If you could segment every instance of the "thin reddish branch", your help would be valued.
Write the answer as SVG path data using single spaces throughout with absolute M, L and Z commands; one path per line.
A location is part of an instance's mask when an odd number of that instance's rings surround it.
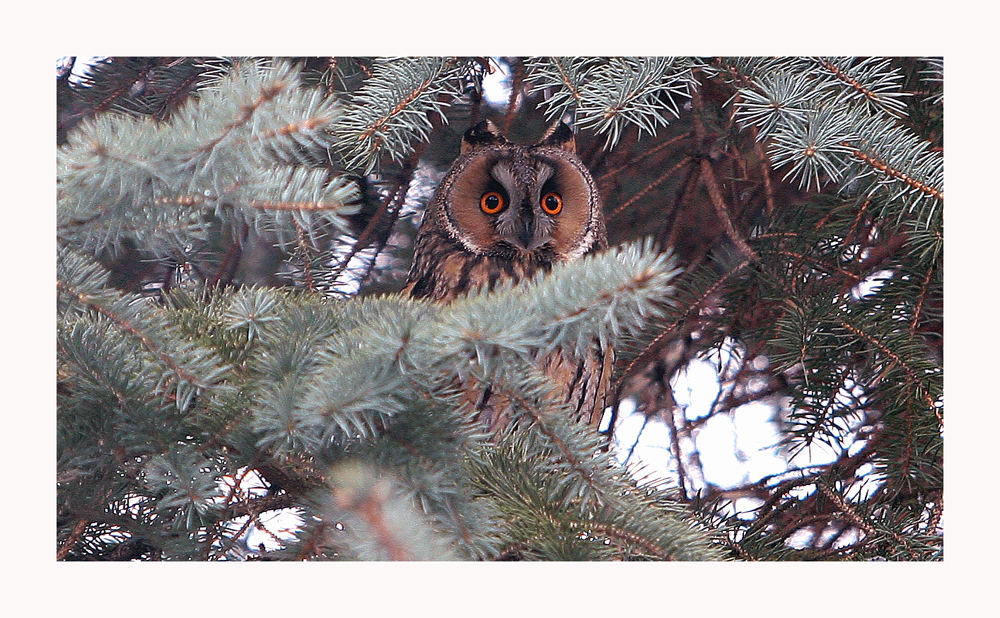
M 678 171 L 682 167 L 690 163 L 691 159 L 686 156 L 644 187 L 639 192 L 619 206 L 606 217 L 609 219 L 613 219 L 619 216 L 625 210 L 648 193 L 652 189 L 661 184 Z
M 851 374 L 853 367 L 848 364 L 841 373 L 839 379 L 839 383 L 834 395 L 830 397 L 821 410 L 817 410 L 816 407 L 803 403 L 799 403 L 800 407 L 807 409 L 813 412 L 819 412 L 819 417 L 816 421 L 812 423 L 812 427 L 822 427 L 834 407 L 838 402 L 837 397 L 839 392 L 844 386 Z M 810 434 L 806 442 L 808 444 L 812 442 L 813 434 Z
M 927 185 L 890 166 L 884 162 L 866 153 L 847 142 L 842 142 L 841 144 L 853 149 L 851 155 L 889 177 L 902 181 L 910 187 L 916 189 L 925 194 L 936 198 L 942 201 L 944 200 L 943 192 Z
M 358 515 L 373 531 L 381 547 L 387 551 L 390 560 L 401 561 L 413 559 L 403 543 L 398 539 L 388 525 L 383 512 L 384 501 L 378 498 L 375 493 L 371 493 L 361 501 L 352 501 L 349 496 L 338 495 L 337 499 L 339 506 L 350 510 Z
M 238 127 L 247 123 L 258 109 L 266 103 L 272 100 L 280 94 L 287 86 L 286 81 L 280 80 L 272 84 L 262 87 L 260 96 L 249 104 L 241 107 L 241 115 L 225 127 L 222 132 L 216 139 L 212 140 L 193 152 L 191 158 L 193 159 L 194 155 L 212 150 L 228 136 L 233 131 Z
M 209 386 L 199 378 L 180 366 L 149 337 L 140 331 L 125 319 L 107 308 L 93 302 L 89 296 L 61 280 L 56 281 L 57 288 L 74 297 L 80 302 L 108 318 L 125 331 L 135 337 L 151 352 L 159 358 L 182 379 L 193 385 L 200 387 Z
M 345 203 L 341 202 L 313 201 L 286 201 L 264 200 L 248 200 L 247 205 L 252 208 L 263 210 L 290 211 L 335 211 L 345 207 Z
M 581 95 L 573 85 L 570 80 L 569 77 L 558 58 L 553 58 L 553 64 L 558 67 L 561 79 L 564 85 L 578 103 L 581 99 Z
M 517 401 L 527 409 L 534 419 L 540 432 L 548 437 L 562 454 L 563 458 L 571 465 L 572 469 L 581 475 L 591 487 L 600 493 L 603 489 L 600 483 L 596 481 L 591 473 L 574 454 L 572 450 L 553 432 L 548 427 L 546 421 L 541 412 L 532 406 L 526 405 L 528 404 L 518 397 Z
M 192 73 L 175 87 L 166 98 L 163 107 L 153 116 L 158 120 L 164 120 L 172 110 L 176 108 L 182 100 L 189 96 L 196 83 L 201 77 L 201 73 Z M 175 64 L 180 61 L 179 59 Z
M 737 247 L 743 255 L 752 260 L 756 260 L 758 256 L 737 231 L 729 215 L 729 210 L 722 196 L 715 174 L 708 159 L 701 159 L 700 163 L 701 171 L 701 177 L 710 196 L 710 201 L 713 206 L 727 236 Z
M 652 148 L 644 150 L 621 165 L 609 170 L 602 174 L 597 178 L 598 182 L 603 181 L 612 176 L 616 175 L 624 170 L 634 166 L 639 162 L 660 151 L 680 141 L 691 137 L 692 132 L 688 131 L 664 141 Z
M 231 244 L 222 261 L 211 278 L 207 282 L 208 287 L 214 287 L 222 285 L 226 285 L 231 282 L 239 265 L 240 260 L 243 254 L 243 246 L 249 232 L 249 226 L 244 223 L 238 236 L 234 233 Z
M 919 381 L 916 372 L 911 368 L 897 355 L 890 349 L 883 344 L 875 337 L 869 334 L 845 321 L 841 321 L 840 325 L 854 335 L 876 347 L 880 352 L 891 360 L 893 365 L 899 365 L 911 380 L 915 382 Z
M 277 494 L 270 494 L 257 498 L 237 502 L 227 506 L 220 514 L 221 518 L 229 520 L 248 515 L 255 518 L 264 512 L 287 509 L 296 506 L 296 498 L 288 493 L 279 493 Z
M 502 561 L 517 557 L 528 547 L 524 542 L 517 542 L 503 548 L 493 560 Z
M 725 539 L 726 545 L 731 549 L 742 559 L 746 561 L 758 561 L 758 558 L 752 555 L 737 541 L 731 538 L 727 535 Z
M 258 529 L 264 532 L 283 548 L 286 544 L 287 540 L 282 539 L 268 529 L 261 520 L 259 513 L 251 516 L 250 520 L 255 524 Z
M 817 486 L 820 492 L 831 502 L 835 505 L 838 510 L 848 518 L 853 524 L 857 526 L 869 536 L 875 536 L 877 533 L 876 529 L 852 507 L 847 503 L 835 492 L 822 482 L 818 482 Z M 906 539 L 897 533 L 889 531 L 892 538 L 901 546 L 907 545 Z M 916 559 L 920 557 L 911 550 L 910 553 L 911 558 Z
M 115 101 L 121 98 L 133 89 L 136 83 L 146 77 L 148 72 L 148 68 L 142 71 L 133 79 L 120 85 L 120 87 L 112 91 L 103 99 L 93 106 L 88 107 L 72 114 L 66 117 L 63 121 L 59 123 L 59 127 L 69 126 L 70 121 L 101 113 L 109 109 Z M 113 58 L 109 58 L 108 61 L 113 61 Z
M 590 521 L 583 522 L 572 522 L 571 527 L 580 528 L 597 533 L 618 541 L 622 541 L 640 547 L 648 553 L 655 555 L 668 561 L 672 559 L 670 555 L 665 550 L 654 543 L 640 536 L 609 524 L 598 523 Z
M 828 264 L 819 259 L 792 251 L 782 250 L 776 250 L 775 254 L 796 259 L 802 262 L 808 262 L 825 270 L 832 273 L 836 272 L 858 283 L 862 281 L 863 277 L 839 267 Z
M 64 560 L 71 550 L 80 540 L 89 522 L 85 519 L 80 519 L 74 526 L 70 533 L 61 545 L 57 551 L 56 560 Z
M 302 561 L 307 560 L 320 553 L 320 545 L 327 525 L 325 521 L 320 521 L 316 527 L 313 533 L 303 542 L 299 551 L 296 555 L 296 560 Z
M 709 159 L 703 157 L 700 161 L 701 177 L 710 197 L 710 201 L 727 236 L 736 246 L 744 256 L 751 260 L 758 260 L 757 255 L 749 246 L 735 228 L 729 213 L 729 209 L 724 199 L 716 176 Z M 694 126 L 695 135 L 699 143 L 704 143 L 706 138 L 706 130 L 700 116 L 704 109 L 704 104 L 699 89 L 694 89 L 691 94 L 694 111 L 692 115 L 692 122 Z
M 862 84 L 828 61 L 826 60 L 819 60 L 820 64 L 836 76 L 836 77 L 850 86 L 870 100 L 877 100 L 880 98 L 877 94 L 866 88 Z
M 927 273 L 921 285 L 921 292 L 916 303 L 913 317 L 910 323 L 910 331 L 915 334 L 916 329 L 929 288 L 930 281 L 935 271 L 933 268 L 928 268 Z
M 862 220 L 866 214 L 871 202 L 870 200 L 866 200 L 860 208 L 855 218 L 849 231 L 845 236 L 845 244 L 849 238 L 850 239 L 854 238 L 860 228 L 860 225 Z M 818 223 L 815 229 L 819 229 L 827 221 L 829 216 L 831 216 L 833 211 L 832 211 Z
M 766 212 L 768 216 L 773 218 L 776 208 L 773 187 L 770 174 L 769 161 L 765 154 L 761 143 L 754 140 L 754 149 L 759 158 L 760 169 L 764 184 L 766 207 Z
M 326 116 L 307 118 L 300 121 L 291 123 L 278 128 L 270 130 L 254 135 L 254 140 L 261 140 L 303 132 L 312 132 L 333 122 L 333 114 Z M 246 143 L 248 140 L 241 140 L 235 144 Z
M 670 422 L 668 426 L 670 435 L 671 444 L 675 452 L 677 465 L 678 477 L 678 485 L 682 495 L 686 500 L 688 497 L 686 483 L 687 474 L 685 468 L 684 454 L 680 445 L 679 434 L 679 430 L 676 425 L 675 406 L 671 406 L 670 410 L 665 410 L 666 414 L 669 415 Z
M 315 201 L 293 201 L 271 200 L 259 200 L 251 199 L 246 202 L 247 207 L 263 210 L 294 211 L 320 211 L 337 210 L 346 206 L 344 202 L 331 202 L 319 200 Z M 174 197 L 158 198 L 151 203 L 156 206 L 170 205 L 189 206 L 198 206 L 206 202 L 204 197 L 197 195 L 183 195 Z M 226 194 L 239 188 L 240 184 L 233 184 L 223 189 Z
M 668 325 L 648 344 L 644 348 L 625 368 L 621 376 L 615 385 L 613 389 L 617 392 L 639 364 L 646 362 L 651 355 L 658 347 L 686 318 L 689 313 L 693 311 L 731 277 L 738 273 L 750 263 L 750 259 L 746 259 L 720 278 L 714 283 L 683 312 L 678 318 Z
M 254 469 L 247 467 L 240 476 L 232 475 L 233 483 L 230 487 L 224 500 L 224 507 L 230 507 L 239 492 L 241 496 L 240 486 L 245 477 Z M 207 535 L 203 553 L 204 559 L 208 561 L 215 539 L 221 537 L 223 520 L 215 524 Z M 230 538 L 235 539 L 242 535 L 249 523 L 253 519 L 250 519 Z
M 897 355 L 873 336 L 844 321 L 839 324 L 853 334 L 874 346 L 893 362 L 882 373 L 888 372 L 895 365 L 901 366 L 909 379 L 909 389 L 918 389 L 920 380 L 916 371 L 910 367 Z M 920 388 L 922 395 L 922 401 L 935 415 L 940 426 L 943 427 L 943 418 L 937 406 L 926 391 Z M 907 436 L 912 438 L 912 432 L 907 431 Z
M 513 68 L 513 73 L 511 81 L 511 90 L 506 109 L 503 121 L 503 130 L 504 134 L 508 134 L 517 108 L 516 106 L 517 98 L 521 95 L 521 91 L 524 75 L 524 70 L 522 62 L 518 59 Z
M 309 292 L 315 292 L 315 287 L 312 272 L 311 248 L 305 239 L 305 231 L 296 221 L 295 223 L 297 234 L 297 244 L 299 249 L 302 253 L 303 259 L 303 268 L 305 289 Z
M 410 104 L 427 91 L 430 86 L 434 83 L 436 77 L 430 77 L 415 87 L 398 103 L 386 114 L 377 120 L 370 126 L 359 134 L 357 141 L 362 143 L 366 140 L 371 139 L 374 135 L 374 139 L 368 149 L 368 152 L 373 152 L 377 150 L 383 138 L 379 133 L 383 127 L 391 121 L 396 116 L 403 112 Z M 446 68 L 453 64 L 453 61 L 447 61 L 443 67 Z
M 685 226 L 675 224 L 676 220 L 688 199 L 696 189 L 700 175 L 699 166 L 691 165 L 678 185 L 678 190 L 674 200 L 675 206 L 664 219 L 662 227 L 658 234 L 658 238 L 666 237 L 665 246 L 677 247 L 680 235 L 685 233 Z M 705 259 L 703 253 L 694 257 L 689 267 Z
M 610 305 L 618 298 L 622 298 L 625 294 L 639 290 L 657 275 L 656 271 L 647 268 L 613 290 L 601 292 L 596 302 L 589 303 L 567 314 L 560 319 L 563 323 L 571 321 L 574 318 L 588 311 L 592 311 L 595 306 Z

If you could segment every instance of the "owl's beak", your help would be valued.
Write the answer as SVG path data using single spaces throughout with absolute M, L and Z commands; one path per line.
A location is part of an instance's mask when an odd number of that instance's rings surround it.
M 539 248 L 550 240 L 549 235 L 538 229 L 533 214 L 529 209 L 524 209 L 518 218 L 516 228 L 512 233 L 505 235 L 503 239 L 518 249 L 527 252 L 531 252 Z
M 530 247 L 534 238 L 533 221 L 529 214 L 528 218 L 522 217 L 520 220 L 521 224 L 517 234 L 518 246 L 522 249 L 527 250 L 531 250 Z

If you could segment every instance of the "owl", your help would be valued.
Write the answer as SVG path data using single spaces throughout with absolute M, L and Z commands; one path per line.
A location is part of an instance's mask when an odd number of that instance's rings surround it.
M 424 298 L 445 303 L 470 290 L 483 287 L 491 289 L 500 281 L 522 281 L 561 262 L 573 260 L 608 247 L 601 201 L 595 182 L 575 151 L 573 131 L 562 121 L 553 125 L 537 144 L 527 146 L 510 143 L 490 121 L 484 121 L 464 132 L 460 155 L 444 176 L 429 203 L 416 237 L 414 257 L 404 292 L 413 298 Z M 585 358 L 572 358 L 558 350 L 535 359 L 540 369 L 553 381 L 555 395 L 575 410 L 576 418 L 596 425 L 602 416 L 613 360 L 613 350 L 602 349 L 597 341 Z M 481 385 L 469 399 L 483 422 L 495 431 L 506 425 L 505 400 L 488 385 Z

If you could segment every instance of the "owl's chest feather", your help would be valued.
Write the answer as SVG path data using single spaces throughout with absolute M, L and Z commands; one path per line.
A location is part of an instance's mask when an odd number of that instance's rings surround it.
M 482 288 L 491 289 L 503 281 L 520 282 L 551 268 L 553 259 L 545 254 L 520 254 L 517 259 L 501 255 L 478 255 L 467 251 L 443 234 L 432 230 L 418 236 L 414 261 L 404 293 L 414 298 L 424 298 L 445 303 L 473 289 Z M 614 356 L 612 350 L 605 350 L 595 342 L 594 347 L 581 358 L 572 358 L 555 350 L 535 360 L 542 372 L 552 379 L 554 401 L 571 405 L 574 418 L 597 424 L 602 413 Z M 465 384 L 470 404 L 478 413 L 480 420 L 493 429 L 502 428 L 510 419 L 509 403 L 500 384 L 479 384 L 474 382 Z
M 503 281 L 520 281 L 530 278 L 539 271 L 547 271 L 551 266 L 551 261 L 535 254 L 525 254 L 522 259 L 514 260 L 506 256 L 486 255 L 475 255 L 461 249 L 446 238 L 438 237 L 426 243 L 433 246 L 433 250 L 428 251 L 429 247 L 419 253 L 410 274 L 410 282 L 403 291 L 415 298 L 425 298 L 443 302 L 447 302 L 471 290 L 482 288 L 491 289 Z

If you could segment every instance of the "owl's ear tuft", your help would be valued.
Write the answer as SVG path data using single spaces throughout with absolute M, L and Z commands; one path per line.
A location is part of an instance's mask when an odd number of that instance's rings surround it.
M 464 134 L 462 139 L 461 152 L 463 154 L 477 147 L 488 145 L 509 143 L 492 121 L 488 120 L 484 120 L 467 130 Z
M 559 121 L 551 126 L 547 131 L 538 144 L 540 146 L 546 146 L 560 148 L 574 154 L 576 150 L 575 137 L 571 128 L 563 122 Z

